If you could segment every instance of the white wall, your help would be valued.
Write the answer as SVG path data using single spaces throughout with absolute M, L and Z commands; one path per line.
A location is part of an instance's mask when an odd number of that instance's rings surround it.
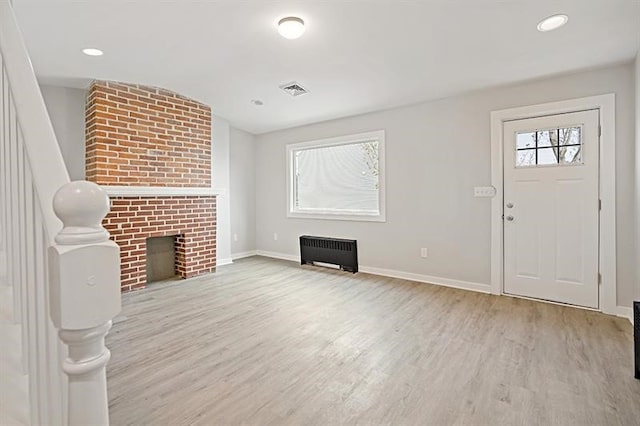
M 217 266 L 231 263 L 230 212 L 230 198 L 229 189 L 230 179 L 229 162 L 230 124 L 225 120 L 213 115 L 212 120 L 212 187 L 221 191 L 216 200 L 217 225 L 216 240 Z
M 636 272 L 636 256 L 630 248 L 635 246 L 635 217 L 628 200 L 634 200 L 634 124 L 633 65 L 627 64 L 477 92 L 421 104 L 331 121 L 256 136 L 256 171 L 256 249 L 294 256 L 298 254 L 298 235 L 311 234 L 357 239 L 360 265 L 483 284 L 490 283 L 490 198 L 473 198 L 473 186 L 490 185 L 490 112 L 494 110 L 616 92 L 617 191 L 618 305 L 630 306 Z M 386 130 L 387 223 L 292 219 L 286 217 L 286 181 L 285 144 L 369 131 Z M 420 246 L 428 248 L 430 257 L 424 259 L 419 257 Z M 278 232 L 278 241 L 272 238 Z
M 241 130 L 230 127 L 230 182 L 231 240 L 231 257 L 246 255 L 256 250 L 256 233 L 255 176 L 254 136 Z
M 71 180 L 83 180 L 85 176 L 85 112 L 86 90 L 41 85 L 41 89 L 63 157 L 69 173 Z

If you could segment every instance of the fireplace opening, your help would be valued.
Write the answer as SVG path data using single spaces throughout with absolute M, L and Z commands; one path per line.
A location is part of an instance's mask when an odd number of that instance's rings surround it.
M 151 283 L 180 278 L 177 274 L 176 267 L 176 240 L 177 236 L 167 236 L 165 237 L 152 237 L 146 239 L 146 267 L 147 283 Z

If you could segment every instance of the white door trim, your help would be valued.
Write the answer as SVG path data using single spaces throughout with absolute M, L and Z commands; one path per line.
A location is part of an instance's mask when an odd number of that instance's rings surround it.
M 491 202 L 491 292 L 498 295 L 503 294 L 503 129 L 503 123 L 507 121 L 586 110 L 598 109 L 600 113 L 600 123 L 602 130 L 600 141 L 600 175 L 599 182 L 602 207 L 600 214 L 600 230 L 599 269 L 602 276 L 602 284 L 600 288 L 600 311 L 609 314 L 617 314 L 616 247 L 615 167 L 615 93 L 589 97 L 501 110 L 491 112 L 491 152 L 492 184 L 496 189 L 496 195 Z

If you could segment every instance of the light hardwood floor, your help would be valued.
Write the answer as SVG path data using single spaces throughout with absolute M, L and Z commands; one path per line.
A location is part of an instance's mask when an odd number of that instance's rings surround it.
M 640 425 L 640 382 L 632 377 L 632 327 L 627 320 L 578 309 L 506 297 L 499 297 L 364 274 L 347 273 L 254 256 L 217 269 L 216 274 L 184 281 L 161 284 L 123 296 L 123 321 L 116 323 L 106 341 L 113 354 L 108 369 L 111 425 L 220 425 L 243 424 L 300 425 L 382 424 L 461 425 L 536 425 Z

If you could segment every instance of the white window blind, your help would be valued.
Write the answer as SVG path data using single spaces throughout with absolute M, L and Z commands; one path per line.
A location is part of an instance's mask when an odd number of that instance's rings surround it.
M 383 155 L 384 132 L 374 132 L 366 134 L 347 136 L 335 139 L 288 145 L 290 199 L 289 216 L 312 216 L 323 218 L 375 220 L 384 220 L 383 209 Z

